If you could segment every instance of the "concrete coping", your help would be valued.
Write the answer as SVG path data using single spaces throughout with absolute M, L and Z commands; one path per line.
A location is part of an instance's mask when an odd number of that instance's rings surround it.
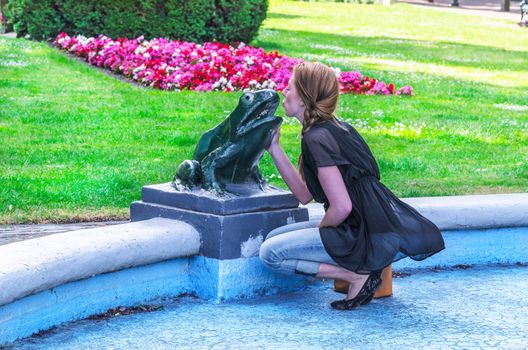
M 110 279 L 127 268 L 144 266 L 199 254 L 201 246 L 200 234 L 194 227 L 181 221 L 163 218 L 155 218 L 131 223 L 61 233 L 0 246 L 0 308 L 4 310 L 0 317 L 0 329 L 5 326 L 9 331 L 7 336 L 0 334 L 0 345 L 67 320 L 77 319 L 81 313 L 76 308 L 83 308 L 86 314 L 100 309 L 99 304 L 72 306 L 80 288 L 89 288 L 83 282 L 94 275 L 102 275 Z M 490 195 L 408 198 L 402 200 L 438 225 L 441 230 L 456 230 L 528 226 L 528 194 L 508 194 L 504 195 Z M 495 233 L 490 234 L 502 244 L 505 238 L 516 249 L 511 249 L 502 257 L 497 257 L 496 245 L 494 240 L 485 247 L 472 241 L 465 245 L 460 238 L 464 238 L 463 232 L 453 232 L 447 241 L 453 248 L 449 254 L 435 256 L 428 262 L 439 266 L 480 261 L 511 261 L 510 256 L 515 256 L 515 261 L 526 261 L 525 248 L 519 241 L 524 232 L 502 232 L 499 239 Z M 262 273 L 272 274 L 254 268 L 260 265 L 257 256 L 251 259 L 237 260 L 229 267 L 230 260 L 220 267 L 226 279 L 221 282 L 209 273 L 210 264 L 198 261 L 193 264 L 205 271 L 206 275 L 194 274 L 191 278 L 197 279 L 199 286 L 214 283 L 222 285 L 241 284 L 240 274 L 230 272 L 240 271 L 241 267 L 255 272 L 257 277 L 269 283 Z M 48 309 L 30 304 L 53 299 L 49 305 L 58 306 L 65 300 L 69 302 L 70 314 L 58 312 L 57 317 L 48 319 L 42 316 Z M 29 301 L 32 297 L 24 298 L 46 290 L 54 289 L 54 293 L 64 285 L 79 280 L 79 285 L 71 290 L 67 288 L 61 293 L 73 293 L 70 298 L 61 299 L 53 294 Z M 324 214 L 323 206 L 310 203 L 307 207 L 311 219 L 321 219 Z M 155 284 L 147 294 L 136 295 L 126 300 L 145 300 L 147 295 L 155 295 L 160 284 Z M 21 311 L 24 319 L 38 319 L 36 323 L 18 323 L 18 314 L 12 311 L 23 306 L 27 308 Z M 189 259 L 181 259 L 176 266 L 185 268 L 190 265 Z M 109 305 L 115 301 L 110 294 L 101 305 Z M 165 279 L 172 274 L 182 274 L 183 269 L 162 275 Z M 242 280 L 242 284 L 251 286 L 254 281 L 252 276 L 249 281 Z M 408 260 L 402 267 L 415 268 Z M 156 267 L 152 271 L 159 274 L 160 268 Z M 465 239 L 473 239 L 475 235 L 469 235 Z M 25 301 L 29 304 L 16 304 Z M 105 284 L 102 290 L 109 287 Z
M 0 246 L 0 305 L 4 305 L 20 298 L 70 282 L 109 272 L 198 254 L 201 246 L 200 234 L 194 227 L 181 221 L 162 218 L 156 218 L 126 224 L 61 233 Z M 506 194 L 502 195 L 483 195 L 438 197 L 406 198 L 402 199 L 432 221 L 442 230 L 457 230 L 528 226 L 528 194 Z M 322 206 L 318 204 L 308 204 L 310 219 L 321 219 L 324 214 Z
M 528 193 L 514 193 L 510 194 L 476 195 L 458 196 L 421 197 L 415 198 L 402 198 L 403 201 L 413 207 L 424 216 L 429 219 L 434 223 L 442 230 L 484 229 L 488 228 L 515 227 L 528 226 Z M 309 210 L 310 220 L 322 219 L 324 212 L 322 205 L 317 203 L 310 203 L 305 207 Z
M 199 233 L 192 226 L 179 221 L 161 218 L 156 218 L 137 222 L 61 233 L 0 246 L 0 306 L 20 298 L 70 282 L 109 272 L 198 254 L 201 243 Z

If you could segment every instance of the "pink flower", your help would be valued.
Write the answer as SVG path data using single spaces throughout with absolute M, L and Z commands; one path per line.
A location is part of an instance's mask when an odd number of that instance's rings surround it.
M 269 88 L 281 91 L 287 86 L 293 67 L 304 60 L 281 55 L 276 51 L 266 52 L 261 48 L 257 48 L 241 43 L 237 47 L 215 42 L 207 42 L 202 45 L 190 42 L 170 41 L 164 38 L 159 38 L 148 41 L 141 36 L 135 39 L 120 38 L 116 40 L 100 35 L 96 38 L 86 38 L 82 36 L 71 37 L 64 33 L 60 33 L 53 42 L 56 47 L 83 58 L 91 64 L 109 69 L 138 82 L 154 88 L 167 90 L 228 91 Z M 409 85 L 394 92 L 394 85 L 378 81 L 373 78 L 365 77 L 358 71 L 340 72 L 338 77 L 341 93 L 370 94 L 398 94 L 412 95 L 412 89 Z
M 411 86 L 403 86 L 395 92 L 395 95 L 403 95 L 414 96 L 413 89 Z

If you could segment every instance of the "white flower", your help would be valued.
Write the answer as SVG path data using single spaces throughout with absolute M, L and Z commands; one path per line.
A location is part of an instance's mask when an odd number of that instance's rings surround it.
M 145 69 L 146 68 L 142 63 L 142 65 L 134 69 L 132 73 L 133 73 L 135 79 L 137 79 L 137 73 Z
M 144 53 L 146 50 L 147 49 L 143 46 L 138 46 L 134 52 L 136 55 L 140 55 Z
M 226 78 L 225 77 L 221 77 L 219 80 L 214 83 L 213 82 L 212 88 L 213 90 L 221 87 L 225 87 L 225 86 L 228 82 Z
M 251 65 L 255 64 L 253 63 L 255 62 L 251 59 L 253 58 L 248 57 L 245 57 L 245 60 L 246 64 Z

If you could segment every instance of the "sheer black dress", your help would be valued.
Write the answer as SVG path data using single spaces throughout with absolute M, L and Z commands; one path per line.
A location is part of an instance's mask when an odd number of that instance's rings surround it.
M 320 227 L 321 239 L 327 252 L 340 266 L 358 273 L 366 273 L 379 270 L 404 257 L 409 257 L 415 260 L 422 260 L 444 249 L 444 242 L 438 227 L 420 214 L 413 208 L 399 199 L 379 181 L 380 177 L 378 166 L 367 144 L 356 130 L 349 124 L 339 121 L 340 127 L 330 120 L 313 125 L 304 135 L 302 141 L 302 154 L 303 170 L 307 186 L 316 201 L 324 204 L 324 209 L 328 209 L 329 204 L 317 176 L 317 167 L 337 166 L 341 173 L 352 202 L 352 211 L 344 222 L 336 227 Z

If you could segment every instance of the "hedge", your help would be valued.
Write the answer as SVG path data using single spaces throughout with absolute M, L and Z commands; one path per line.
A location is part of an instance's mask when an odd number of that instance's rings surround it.
M 269 0 L 121 0 L 7 0 L 6 13 L 18 37 L 28 37 L 38 40 L 51 40 L 63 31 L 72 34 L 81 34 L 87 36 L 95 36 L 102 34 L 112 37 L 134 37 L 143 36 L 147 39 L 161 37 L 192 42 L 218 41 L 226 43 L 243 42 L 250 42 L 257 33 L 260 25 L 265 18 Z

